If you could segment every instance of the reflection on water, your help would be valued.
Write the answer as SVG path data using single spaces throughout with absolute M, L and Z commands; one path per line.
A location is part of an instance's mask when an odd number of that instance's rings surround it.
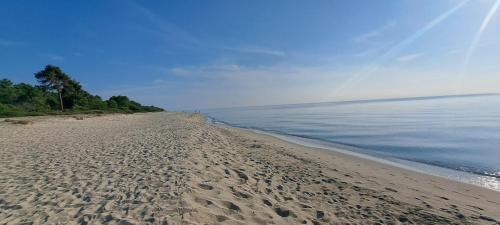
M 428 99 L 414 99 L 333 103 L 322 103 L 224 109 L 204 110 L 203 112 L 214 119 L 238 126 L 309 138 L 352 147 L 351 150 L 394 161 L 400 160 L 411 161 L 413 167 L 442 176 L 477 184 L 494 189 L 500 190 L 500 116 L 500 96 L 496 95 L 486 96 L 432 98 Z M 449 169 L 460 171 L 462 173 L 450 173 Z

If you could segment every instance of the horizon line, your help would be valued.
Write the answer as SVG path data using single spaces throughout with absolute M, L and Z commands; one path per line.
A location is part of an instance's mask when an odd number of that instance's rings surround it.
M 436 99 L 447 98 L 473 97 L 490 96 L 500 96 L 500 92 L 498 93 L 492 92 L 494 93 L 482 93 L 460 94 L 441 95 L 429 96 L 421 96 L 407 97 L 381 98 L 369 99 L 347 100 L 331 101 L 315 102 L 293 103 L 278 104 L 262 105 L 240 106 L 229 107 L 225 107 L 207 108 L 201 109 L 185 110 L 188 111 L 215 110 L 224 109 L 253 108 L 260 107 L 292 106 L 306 105 L 321 104 L 345 104 L 352 103 L 375 102 L 381 102 L 400 101 L 404 101 L 413 100 L 417 101 L 422 100 Z

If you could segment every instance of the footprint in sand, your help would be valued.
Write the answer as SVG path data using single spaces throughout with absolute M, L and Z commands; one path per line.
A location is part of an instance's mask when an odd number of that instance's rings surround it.
M 273 205 L 269 200 L 265 199 L 262 200 L 264 204 L 270 207 L 274 206 Z
M 199 187 L 205 190 L 213 190 L 214 188 L 213 186 L 206 184 L 201 183 L 197 185 L 199 186 Z
M 296 217 L 296 215 L 291 211 L 285 208 L 281 207 L 277 207 L 274 209 L 277 214 L 282 217 L 290 217 L 288 216 Z
M 229 218 L 223 215 L 217 215 L 216 218 L 217 222 L 223 222 L 229 219 Z
M 324 218 L 325 217 L 325 213 L 323 211 L 317 210 L 316 213 L 316 218 L 319 220 Z
M 247 199 L 252 197 L 251 195 L 244 192 L 238 191 L 232 193 L 234 194 L 234 195 L 241 198 Z
M 234 211 L 239 212 L 241 211 L 241 208 L 237 205 L 232 202 L 227 201 L 223 201 L 222 204 L 227 208 Z
M 213 204 L 213 202 L 209 200 L 197 197 L 195 198 L 195 202 L 196 202 L 206 207 L 214 205 Z

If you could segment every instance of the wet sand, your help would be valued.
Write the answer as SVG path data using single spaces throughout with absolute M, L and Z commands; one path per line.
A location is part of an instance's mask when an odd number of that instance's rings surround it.
M 34 123 L 18 124 L 0 121 L 0 224 L 380 224 L 500 224 L 500 192 L 398 168 L 340 153 L 301 146 L 269 136 L 235 128 L 218 127 L 208 123 L 201 114 L 159 113 L 90 117 L 79 120 L 72 117 L 51 117 L 29 118 Z

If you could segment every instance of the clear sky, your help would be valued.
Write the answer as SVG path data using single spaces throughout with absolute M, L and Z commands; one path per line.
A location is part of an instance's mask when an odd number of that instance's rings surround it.
M 496 12 L 500 0 L 394 0 L 264 1 L 141 1 L 137 0 L 39 1 L 0 1 L 0 78 L 7 78 L 17 82 L 34 82 L 33 73 L 40 70 L 47 64 L 57 65 L 83 84 L 86 89 L 105 98 L 117 94 L 127 95 L 142 103 L 159 105 L 168 109 L 195 109 L 216 107 L 277 104 L 470 93 L 500 92 L 500 12 Z

